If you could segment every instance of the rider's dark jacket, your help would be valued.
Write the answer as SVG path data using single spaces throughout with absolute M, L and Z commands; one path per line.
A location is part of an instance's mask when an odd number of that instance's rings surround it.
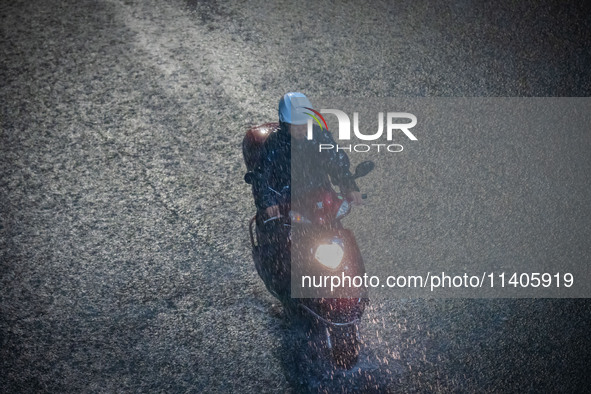
M 279 128 L 272 133 L 265 141 L 263 154 L 258 166 L 254 171 L 259 173 L 258 181 L 253 185 L 254 189 L 255 202 L 258 209 L 263 209 L 281 203 L 282 198 L 289 198 L 294 193 L 299 193 L 325 186 L 330 186 L 331 181 L 340 188 L 341 192 L 345 194 L 359 190 L 349 169 L 350 163 L 347 154 L 342 150 L 336 151 L 337 145 L 330 132 L 315 125 L 313 129 L 313 140 L 306 139 L 298 140 L 292 138 L 285 123 L 280 123 Z M 325 144 L 322 150 L 320 152 L 320 144 Z M 327 149 L 331 144 L 333 149 Z

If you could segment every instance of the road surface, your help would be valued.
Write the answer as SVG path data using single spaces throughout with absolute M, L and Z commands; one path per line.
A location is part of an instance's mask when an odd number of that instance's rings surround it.
M 304 338 L 287 323 L 280 308 L 257 277 L 249 251 L 246 223 L 254 210 L 249 188 L 241 181 L 245 170 L 239 145 L 248 126 L 276 119 L 276 102 L 286 91 L 297 90 L 315 96 L 391 97 L 458 96 L 590 96 L 589 4 L 502 1 L 493 3 L 406 1 L 286 2 L 242 1 L 57 1 L 1 3 L 0 250 L 0 386 L 8 392 L 570 392 L 589 386 L 591 304 L 587 300 L 511 299 L 375 299 L 362 321 L 363 346 L 359 364 L 350 372 L 335 371 L 321 362 L 309 364 L 303 361 Z M 571 231 L 588 233 L 588 224 Z

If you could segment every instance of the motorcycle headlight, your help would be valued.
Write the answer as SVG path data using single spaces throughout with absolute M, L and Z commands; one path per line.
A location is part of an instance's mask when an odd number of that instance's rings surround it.
M 315 259 L 323 265 L 329 268 L 334 269 L 338 267 L 341 263 L 344 255 L 344 249 L 340 242 L 334 239 L 331 243 L 319 245 L 316 249 L 315 255 Z

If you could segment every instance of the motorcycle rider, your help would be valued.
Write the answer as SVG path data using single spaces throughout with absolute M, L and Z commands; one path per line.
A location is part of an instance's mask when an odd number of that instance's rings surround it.
M 261 182 L 257 183 L 254 190 L 255 202 L 259 210 L 263 210 L 268 218 L 280 215 L 278 203 L 279 191 L 291 185 L 292 179 L 296 185 L 290 189 L 302 191 L 330 185 L 327 175 L 334 184 L 338 185 L 344 195 L 354 204 L 362 204 L 361 194 L 349 169 L 350 165 L 348 157 L 344 151 L 328 150 L 319 151 L 320 144 L 336 144 L 330 133 L 314 125 L 313 130 L 313 137 L 310 141 L 306 137 L 309 117 L 306 108 L 313 108 L 310 102 L 304 94 L 296 92 L 291 92 L 284 95 L 281 99 L 278 107 L 279 121 L 279 128 L 266 139 L 263 156 L 257 170 L 261 173 Z M 292 152 L 298 162 L 291 162 Z
M 257 182 L 253 183 L 253 191 L 258 212 L 257 217 L 257 229 L 267 263 L 264 269 L 264 281 L 268 288 L 281 298 L 290 296 L 290 256 L 286 244 L 288 236 L 285 227 L 276 225 L 280 223 L 271 219 L 281 217 L 280 203 L 297 197 L 293 192 L 300 193 L 323 187 L 330 187 L 332 183 L 339 186 L 341 192 L 352 204 L 362 204 L 362 197 L 354 178 L 349 169 L 350 165 L 349 159 L 344 151 L 330 150 L 319 151 L 320 144 L 336 144 L 330 133 L 314 124 L 312 140 L 307 139 L 308 108 L 313 108 L 310 102 L 304 94 L 297 92 L 291 92 L 284 95 L 279 102 L 278 110 L 279 120 L 279 127 L 266 138 L 261 159 L 254 171 L 258 173 Z

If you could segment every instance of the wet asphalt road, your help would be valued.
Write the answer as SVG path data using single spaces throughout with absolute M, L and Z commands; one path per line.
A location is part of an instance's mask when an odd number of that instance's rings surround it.
M 590 96 L 590 5 L 553 2 L 500 2 L 478 5 L 467 2 L 305 2 L 189 2 L 115 1 L 97 2 L 3 2 L 0 6 L 1 133 L 0 138 L 0 385 L 4 392 L 405 392 L 573 392 L 589 387 L 591 304 L 586 300 L 460 300 L 377 299 L 367 312 L 362 327 L 364 342 L 360 362 L 352 372 L 333 371 L 322 362 L 303 362 L 304 339 L 286 323 L 282 312 L 256 275 L 249 252 L 245 223 L 254 210 L 249 188 L 242 183 L 243 167 L 239 144 L 247 126 L 275 119 L 276 100 L 286 91 L 301 90 L 311 96 Z

